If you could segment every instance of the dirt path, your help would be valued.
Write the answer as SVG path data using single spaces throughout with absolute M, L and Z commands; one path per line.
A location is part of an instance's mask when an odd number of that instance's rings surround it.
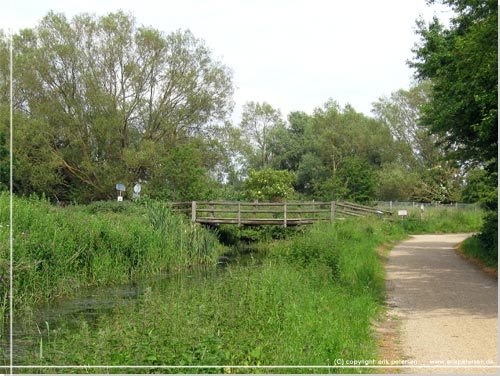
M 457 255 L 453 248 L 470 235 L 466 234 L 453 234 L 451 235 L 419 235 L 399 244 L 390 252 L 387 267 L 387 287 L 389 316 L 396 319 L 399 325 L 398 336 L 403 361 L 409 366 L 425 366 L 425 368 L 400 368 L 401 373 L 464 373 L 468 374 L 487 373 L 497 373 L 499 368 L 485 368 L 484 365 L 498 365 L 498 281 Z M 436 365 L 455 366 L 459 363 L 463 366 L 475 365 L 475 368 L 440 368 Z

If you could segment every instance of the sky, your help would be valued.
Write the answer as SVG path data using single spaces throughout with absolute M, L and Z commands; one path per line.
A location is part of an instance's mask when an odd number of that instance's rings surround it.
M 419 39 L 415 32 L 417 17 L 429 21 L 434 16 L 446 21 L 451 15 L 449 9 L 439 5 L 428 6 L 424 0 L 175 0 L 3 0 L 7 5 L 0 13 L 0 29 L 17 31 L 21 28 L 34 27 L 49 10 L 64 14 L 69 18 L 83 12 L 101 15 L 120 10 L 134 15 L 138 25 L 150 26 L 165 32 L 190 29 L 196 38 L 203 39 L 212 52 L 212 57 L 232 69 L 235 88 L 233 121 L 239 121 L 243 104 L 250 101 L 266 102 L 286 115 L 293 110 L 311 113 L 331 98 L 343 106 L 350 104 L 357 111 L 370 116 L 373 102 L 400 89 L 408 89 L 413 81 L 413 72 L 405 62 L 413 58 L 411 50 Z

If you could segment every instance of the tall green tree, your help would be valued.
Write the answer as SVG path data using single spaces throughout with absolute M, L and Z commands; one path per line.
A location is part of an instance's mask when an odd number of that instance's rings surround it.
M 392 199 L 414 200 L 428 202 L 450 202 L 459 200 L 459 192 L 464 173 L 455 160 L 446 160 L 444 150 L 439 144 L 440 136 L 429 132 L 429 128 L 421 122 L 421 109 L 430 101 L 431 87 L 430 81 L 425 81 L 407 90 L 399 90 L 388 97 L 383 97 L 373 104 L 373 111 L 377 118 L 389 127 L 398 152 L 399 172 L 384 169 L 384 179 L 381 188 L 381 194 L 387 199 Z M 401 190 L 395 187 L 399 182 L 393 179 L 400 175 L 399 184 L 406 189 L 406 194 L 401 197 Z M 389 197 L 388 193 L 394 193 L 399 192 L 395 197 Z M 383 186 L 387 182 L 387 187 Z
M 278 202 L 293 197 L 294 189 L 292 184 L 295 177 L 291 172 L 284 170 L 275 170 L 267 168 L 257 171 L 253 169 L 249 169 L 249 175 L 244 184 L 244 194 L 247 199 Z
M 496 164 L 498 151 L 498 5 L 496 0 L 445 0 L 441 2 L 448 5 L 456 12 L 448 29 L 435 19 L 428 25 L 420 19 L 417 24 L 421 41 L 414 49 L 415 59 L 409 63 L 416 71 L 417 78 L 421 80 L 430 80 L 432 84 L 430 99 L 422 108 L 422 123 L 429 127 L 432 133 L 440 136 L 440 141 L 446 148 L 450 157 L 466 163 L 477 163 L 485 165 Z
M 498 2 L 494 0 L 442 0 L 456 12 L 448 28 L 435 19 L 428 25 L 422 21 L 418 22 L 418 33 L 421 38 L 420 43 L 414 48 L 415 58 L 409 65 L 415 68 L 417 77 L 421 80 L 431 80 L 432 86 L 430 101 L 422 108 L 422 123 L 427 125 L 432 133 L 439 135 L 449 157 L 458 160 L 464 165 L 475 165 L 487 172 L 480 180 L 489 186 L 489 191 L 493 193 L 485 204 L 491 211 L 485 221 L 481 238 L 486 248 L 496 256 L 498 251 L 498 85 Z
M 50 164 L 44 163 L 43 169 L 56 180 L 60 180 L 58 194 L 68 199 L 86 200 L 107 198 L 114 195 L 114 185 L 118 180 L 129 183 L 155 175 L 161 164 L 150 161 L 167 157 L 170 151 L 175 154 L 182 144 L 188 145 L 191 138 L 200 134 L 212 123 L 223 121 L 231 110 L 233 89 L 230 69 L 212 58 L 204 42 L 196 38 L 188 31 L 178 31 L 167 34 L 152 28 L 136 26 L 135 18 L 122 12 L 113 13 L 100 17 L 82 14 L 68 20 L 64 15 L 51 12 L 35 28 L 22 30 L 14 38 L 14 88 L 14 108 L 33 126 L 40 146 L 51 153 Z M 15 150 L 23 167 L 30 164 L 28 140 L 18 143 L 25 148 Z M 5 85 L 8 72 L 0 65 L 0 85 Z M 31 190 L 45 191 L 48 187 L 32 182 Z M 148 155 L 149 159 L 136 157 L 136 153 Z M 16 140 L 23 138 L 25 134 L 17 132 Z M 5 36 L 0 42 L 0 46 L 6 46 Z M 157 154 L 147 153 L 146 148 L 153 149 Z M 5 54 L 5 48 L 1 48 L 0 53 Z
M 280 111 L 274 108 L 268 103 L 249 102 L 244 105 L 240 126 L 246 146 L 242 151 L 250 168 L 259 169 L 264 169 L 270 166 L 275 154 L 276 142 L 274 142 L 279 132 L 284 130 L 285 124 Z

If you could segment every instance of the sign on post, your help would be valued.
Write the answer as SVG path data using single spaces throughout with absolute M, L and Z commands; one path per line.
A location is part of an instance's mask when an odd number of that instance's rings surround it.
M 398 216 L 400 216 L 402 220 L 403 223 L 404 221 L 404 217 L 408 215 L 408 214 L 407 210 L 398 210 Z
M 133 190 L 134 190 L 133 197 L 134 198 L 139 198 L 140 196 L 139 194 L 141 190 L 141 186 L 138 182 L 136 185 L 135 183 Z
M 126 190 L 125 187 L 125 185 L 121 184 L 116 184 L 116 188 L 119 192 L 119 195 L 117 199 L 120 203 L 121 202 L 123 201 L 122 192 Z

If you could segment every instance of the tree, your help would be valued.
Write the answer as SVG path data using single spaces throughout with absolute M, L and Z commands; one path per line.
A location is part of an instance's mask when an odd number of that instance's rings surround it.
M 246 156 L 247 161 L 250 167 L 256 169 L 264 169 L 269 167 L 274 156 L 272 147 L 273 141 L 279 131 L 284 129 L 285 124 L 282 119 L 280 111 L 274 108 L 266 102 L 261 103 L 251 102 L 244 104 L 242 118 L 240 125 L 243 136 L 246 141 L 247 147 L 242 151 Z
M 472 0 L 445 0 L 444 3 L 452 7 L 457 14 L 451 21 L 451 26 L 447 30 L 436 18 L 427 26 L 421 19 L 417 24 L 421 42 L 414 48 L 415 59 L 408 64 L 416 70 L 416 77 L 421 80 L 431 80 L 432 86 L 430 99 L 422 108 L 422 123 L 429 127 L 432 133 L 440 136 L 440 141 L 446 148 L 451 158 L 457 159 L 465 163 L 496 164 L 498 151 L 498 136 L 497 132 L 498 110 L 498 2 L 491 0 L 476 1 Z
M 497 191 L 490 189 L 494 185 L 494 181 L 497 180 L 497 175 L 488 173 L 487 171 L 481 168 L 478 168 L 468 172 L 465 183 L 461 191 L 461 198 L 462 202 L 473 203 L 479 203 L 486 206 L 497 199 Z
M 377 117 L 389 127 L 399 153 L 400 166 L 398 170 L 406 171 L 398 182 L 407 189 L 406 195 L 407 199 L 429 202 L 452 202 L 458 200 L 460 186 L 464 171 L 452 160 L 445 160 L 445 154 L 443 148 L 439 146 L 440 135 L 431 134 L 427 126 L 421 123 L 421 109 L 430 99 L 431 86 L 429 81 L 425 81 L 407 90 L 399 90 L 373 104 L 373 111 Z M 392 179 L 395 175 L 384 171 L 383 185 L 387 183 L 393 185 L 391 191 L 395 189 L 394 185 L 399 183 Z M 381 191 L 388 191 L 381 186 Z
M 498 68 L 498 2 L 494 0 L 443 0 L 443 3 L 449 5 L 455 12 L 449 28 L 445 28 L 436 18 L 428 26 L 421 20 L 417 23 L 421 42 L 414 48 L 415 60 L 409 64 L 416 69 L 416 77 L 421 80 L 432 80 L 432 89 L 429 102 L 423 106 L 421 121 L 435 134 L 439 135 L 441 143 L 446 147 L 448 158 L 458 160 L 464 165 L 474 165 L 484 169 L 487 175 L 480 180 L 489 185 L 488 191 L 493 192 L 484 205 L 492 211 L 486 218 L 482 231 L 481 239 L 487 250 L 497 254 L 498 248 Z
M 219 62 L 212 59 L 208 47 L 188 31 L 179 31 L 166 34 L 152 28 L 137 27 L 134 17 L 120 12 L 98 17 L 82 14 L 68 21 L 64 15 L 51 12 L 33 29 L 26 29 L 14 36 L 15 111 L 25 117 L 35 129 L 40 146 L 51 154 L 50 163 L 39 161 L 50 176 L 61 178 L 56 192 L 50 192 L 67 199 L 74 198 L 80 201 L 108 198 L 114 195 L 114 185 L 118 180 L 131 183 L 158 173 L 153 170 L 161 165 L 148 159 L 136 158 L 135 152 L 144 153 L 146 144 L 161 155 L 148 154 L 150 158 L 161 158 L 170 152 L 177 153 L 180 145 L 188 145 L 191 138 L 201 134 L 211 123 L 223 121 L 232 108 L 231 98 L 233 91 L 230 70 Z M 2 95 L 8 72 L 0 63 L 0 82 Z M 48 187 L 32 182 L 31 191 L 45 191 Z M 29 149 L 30 140 L 21 142 Z M 0 42 L 0 47 L 6 44 L 5 36 Z M 0 48 L 0 54 L 5 54 L 6 48 Z M 16 139 L 22 138 L 24 134 L 17 134 Z
M 344 200 L 346 199 L 357 202 L 366 202 L 373 199 L 376 191 L 377 181 L 377 175 L 372 165 L 362 158 L 355 156 L 350 156 L 345 158 L 335 173 L 324 181 L 316 183 L 316 195 L 323 200 Z
M 428 129 L 420 123 L 420 112 L 422 107 L 429 99 L 431 85 L 429 81 L 425 81 L 407 90 L 401 90 L 391 93 L 390 97 L 381 97 L 377 102 L 373 103 L 373 112 L 378 119 L 388 126 L 400 152 L 401 162 L 404 166 L 412 169 L 419 165 L 433 165 L 441 156 L 441 154 L 436 146 L 437 136 L 429 134 Z

